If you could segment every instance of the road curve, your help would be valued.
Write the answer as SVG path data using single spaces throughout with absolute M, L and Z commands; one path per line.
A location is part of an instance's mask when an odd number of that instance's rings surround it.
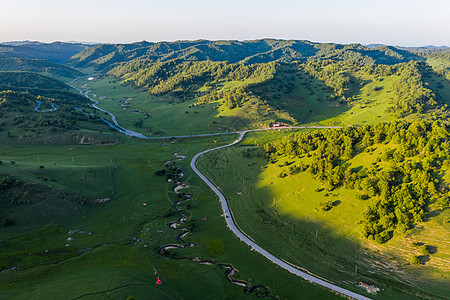
M 204 175 L 200 172 L 196 166 L 196 163 L 199 157 L 206 153 L 232 146 L 240 142 L 246 133 L 251 131 L 255 131 L 257 130 L 239 131 L 239 138 L 230 144 L 206 150 L 195 155 L 191 161 L 190 165 L 192 169 L 213 191 L 219 198 L 228 228 L 243 242 L 262 255 L 277 265 L 290 272 L 307 280 L 328 288 L 341 294 L 357 299 L 370 299 L 370 298 L 363 296 L 320 279 L 316 277 L 301 271 L 270 253 L 251 240 L 242 232 L 237 227 L 233 219 L 225 197 L 211 181 Z

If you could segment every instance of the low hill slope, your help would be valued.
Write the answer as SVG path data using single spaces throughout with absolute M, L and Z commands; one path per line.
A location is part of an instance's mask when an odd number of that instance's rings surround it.
M 81 72 L 69 67 L 59 64 L 51 62 L 45 60 L 20 58 L 4 57 L 0 57 L 0 71 L 25 71 L 41 73 L 47 75 L 60 78 L 75 78 L 84 74 Z
M 0 90 L 6 91 L 7 90 L 31 93 L 36 96 L 44 96 L 52 98 L 67 99 L 73 99 L 77 101 L 86 101 L 84 97 L 75 92 L 71 87 L 61 81 L 44 76 L 36 73 L 28 72 L 0 72 Z

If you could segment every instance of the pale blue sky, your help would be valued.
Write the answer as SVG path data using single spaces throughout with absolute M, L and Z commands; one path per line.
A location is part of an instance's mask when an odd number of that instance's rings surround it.
M 450 45 L 450 0 L 254 0 L 229 0 L 225 1 L 205 0 L 121 0 L 0 0 L 0 41 L 21 40 L 36 40 L 48 42 L 57 40 L 125 43 L 144 40 L 150 41 L 208 39 L 233 39 L 242 40 L 264 38 L 303 39 L 320 42 L 352 43 L 356 42 L 364 44 L 375 43 L 410 46 L 415 45 Z

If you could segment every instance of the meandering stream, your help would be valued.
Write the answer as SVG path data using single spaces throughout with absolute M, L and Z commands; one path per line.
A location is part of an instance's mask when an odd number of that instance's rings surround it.
M 271 294 L 269 287 L 262 285 L 253 285 L 249 282 L 244 280 L 234 278 L 239 272 L 231 263 L 223 263 L 210 259 L 204 259 L 200 257 L 179 257 L 169 250 L 176 249 L 184 249 L 194 247 L 197 245 L 184 240 L 184 237 L 191 232 L 187 225 L 188 225 L 190 219 L 188 215 L 180 206 L 180 204 L 190 200 L 192 196 L 186 193 L 180 193 L 180 190 L 185 189 L 190 187 L 189 183 L 180 180 L 185 176 L 181 171 L 177 176 L 173 190 L 176 194 L 182 197 L 174 202 L 173 207 L 176 212 L 181 218 L 177 221 L 171 221 L 166 225 L 170 228 L 181 232 L 177 235 L 177 242 L 179 243 L 161 245 L 158 250 L 158 254 L 176 260 L 188 260 L 199 264 L 208 265 L 215 265 L 225 269 L 225 275 L 228 281 L 236 285 L 244 287 L 244 294 L 250 294 L 254 293 L 259 298 L 265 298 L 278 299 L 278 297 Z M 174 155 L 178 158 L 164 163 L 165 167 L 171 166 L 174 162 L 182 160 L 187 157 L 176 152 Z M 180 170 L 178 166 L 176 171 Z
M 36 100 L 37 104 L 34 109 L 35 111 L 43 113 L 48 112 L 53 112 L 59 109 L 52 103 L 52 105 L 51 103 L 52 109 L 46 110 L 41 110 L 39 109 L 42 104 L 42 102 L 38 100 Z

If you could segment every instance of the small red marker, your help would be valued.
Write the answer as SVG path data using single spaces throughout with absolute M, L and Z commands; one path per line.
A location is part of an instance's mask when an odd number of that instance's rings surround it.
M 156 283 L 157 284 L 159 285 L 163 283 L 162 282 L 158 276 Z

